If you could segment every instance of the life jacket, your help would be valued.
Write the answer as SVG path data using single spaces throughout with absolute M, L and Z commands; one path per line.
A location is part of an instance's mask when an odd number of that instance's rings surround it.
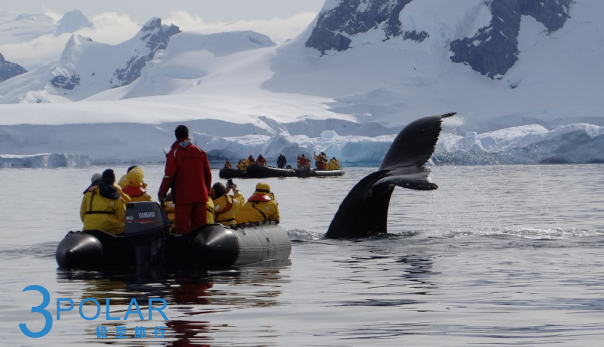
M 217 223 L 228 222 L 234 220 L 234 218 L 224 219 L 220 219 L 220 216 L 230 211 L 233 206 L 233 203 L 232 196 L 228 195 L 225 195 L 226 201 L 226 206 L 223 208 L 219 210 L 221 211 L 214 210 L 215 215 L 215 219 Z
M 269 195 L 261 194 L 253 194 L 247 201 L 252 203 L 252 207 L 257 210 L 261 214 L 264 219 L 264 221 L 268 221 L 270 219 L 269 218 L 262 210 L 257 207 L 256 206 L 263 203 L 264 202 L 272 201 L 273 200 Z
M 86 215 L 99 214 L 116 215 L 115 211 L 105 211 L 107 210 L 100 211 L 92 210 L 92 206 L 94 198 L 97 193 L 97 186 L 93 186 L 89 188 L 89 191 L 92 192 L 89 205 L 85 213 Z M 115 200 L 120 197 L 118 193 L 116 198 L 111 198 L 109 199 Z M 100 192 L 99 190 L 99 195 L 104 196 Z M 110 198 L 106 196 L 105 196 L 103 197 Z
M 128 185 L 127 185 L 122 188 L 122 190 L 123 192 L 132 197 L 137 197 L 142 195 L 146 193 L 146 191 L 142 186 L 140 187 L 135 187 Z

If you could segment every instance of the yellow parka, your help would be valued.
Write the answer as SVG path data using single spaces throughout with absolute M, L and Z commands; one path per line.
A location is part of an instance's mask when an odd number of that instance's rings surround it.
M 239 224 L 249 222 L 276 221 L 280 220 L 278 205 L 275 200 L 273 195 L 270 191 L 269 185 L 265 183 L 257 183 L 256 190 L 235 216 L 236 222 Z
M 126 185 L 121 185 L 124 193 L 128 194 L 132 202 L 148 201 L 152 201 L 151 196 L 147 193 L 146 188 L 147 185 L 143 182 L 144 176 L 142 169 L 138 167 L 135 167 L 130 170 L 126 176 Z M 119 180 L 122 182 L 122 179 Z
M 224 195 L 214 200 L 214 208 L 216 223 L 220 223 L 226 225 L 236 224 L 235 216 L 244 204 L 245 202 L 245 197 L 238 190 L 232 195 Z
M 115 199 L 110 199 L 100 195 L 99 186 L 91 186 L 85 194 L 81 206 L 80 216 L 84 224 L 83 230 L 102 230 L 114 235 L 118 235 L 124 231 L 125 223 L 125 219 L 126 203 L 123 198 L 119 197 Z
M 216 223 L 215 221 L 214 204 L 213 200 L 209 197 L 208 196 L 208 200 L 206 204 L 206 208 L 207 224 L 212 224 Z
M 331 161 L 329 163 L 329 170 L 338 170 L 340 167 L 337 159 L 331 159 Z
M 237 164 L 237 168 L 241 171 L 246 171 L 248 164 L 246 160 L 244 160 L 242 161 Z

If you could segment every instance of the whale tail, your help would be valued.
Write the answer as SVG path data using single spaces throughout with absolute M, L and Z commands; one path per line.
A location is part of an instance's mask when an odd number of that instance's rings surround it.
M 433 154 L 441 129 L 442 120 L 457 114 L 453 112 L 441 115 L 422 118 L 411 123 L 403 129 L 395 139 L 380 165 L 378 170 L 359 181 L 342 202 L 324 237 L 331 238 L 359 238 L 387 232 L 387 221 L 390 198 L 395 186 L 417 190 L 434 190 L 439 187 L 430 181 L 430 169 L 424 166 Z

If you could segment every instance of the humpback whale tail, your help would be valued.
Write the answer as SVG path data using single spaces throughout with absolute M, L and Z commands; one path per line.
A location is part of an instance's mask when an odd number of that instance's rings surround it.
M 387 232 L 387 220 L 390 198 L 395 186 L 417 190 L 434 190 L 439 187 L 429 180 L 430 169 L 424 166 L 433 154 L 441 129 L 442 119 L 455 115 L 456 112 L 441 115 L 422 118 L 411 123 L 403 129 L 395 139 L 380 165 L 378 170 L 362 179 L 349 193 L 340 206 L 330 225 L 325 237 L 330 238 L 354 238 L 365 237 L 375 234 Z

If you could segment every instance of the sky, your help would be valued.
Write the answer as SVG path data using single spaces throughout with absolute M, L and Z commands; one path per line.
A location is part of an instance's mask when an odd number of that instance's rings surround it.
M 174 24 L 184 31 L 194 31 L 204 33 L 245 30 L 253 30 L 267 35 L 278 44 L 298 35 L 310 24 L 322 7 L 326 0 L 176 0 L 151 2 L 140 0 L 114 0 L 92 1 L 70 0 L 0 0 L 0 11 L 8 11 L 23 14 L 31 14 L 42 13 L 58 21 L 64 13 L 76 9 L 82 11 L 94 24 L 94 28 L 81 30 L 78 34 L 91 38 L 95 41 L 111 44 L 118 44 L 133 37 L 144 23 L 154 17 L 160 17 L 164 24 Z M 9 61 L 17 63 L 30 70 L 59 59 L 65 44 L 71 35 L 64 34 L 60 36 L 46 35 L 28 41 L 16 43 L 3 43 L 0 36 L 0 52 Z

